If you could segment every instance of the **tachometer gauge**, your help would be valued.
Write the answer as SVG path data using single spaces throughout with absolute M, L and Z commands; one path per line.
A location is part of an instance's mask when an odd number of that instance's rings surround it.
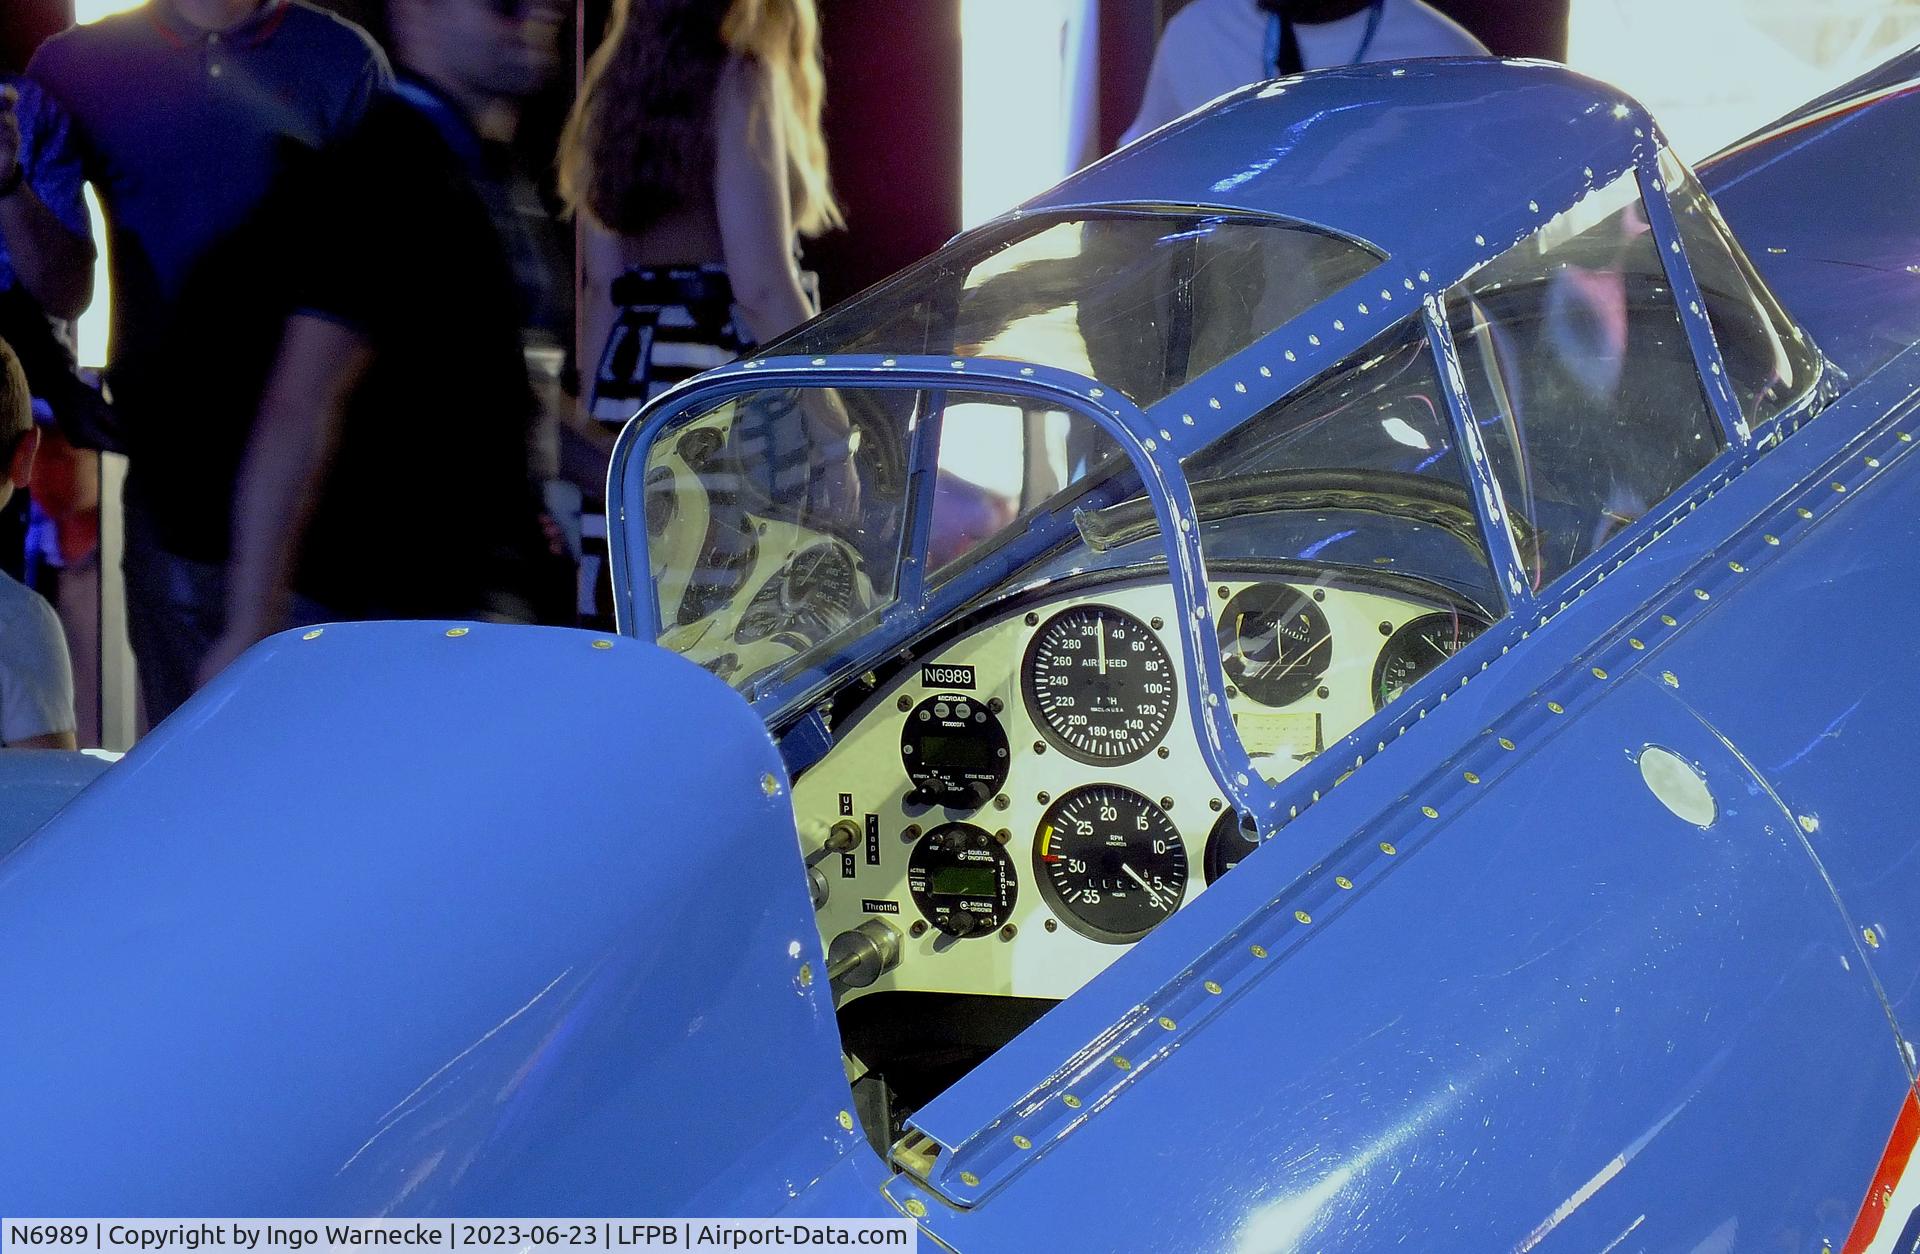
M 1219 628 L 1224 670 L 1229 680 L 1251 699 L 1269 706 L 1288 706 L 1313 692 L 1330 665 L 1333 642 L 1326 616 L 1309 596 L 1285 584 L 1254 584 L 1243 589 L 1229 601 L 1220 615 Z
M 1097 942 L 1128 943 L 1139 939 L 1180 906 L 1186 891 L 1188 871 L 1185 847 L 1167 813 L 1143 795 L 1117 785 L 1097 784 L 1066 793 L 1045 812 L 1035 836 L 1034 862 L 1043 897 L 1068 926 Z
M 1021 684 L 1029 712 L 1053 745 L 1072 759 L 1091 764 L 1116 764 L 1130 761 L 1149 751 L 1169 728 L 1177 706 L 1177 683 L 1167 654 L 1157 635 L 1139 619 L 1112 607 L 1086 604 L 1059 612 L 1039 627 L 1025 653 Z
M 744 644 L 781 631 L 791 632 L 810 644 L 825 638 L 852 617 L 858 600 L 852 558 L 832 543 L 818 543 L 795 554 L 752 597 L 735 631 L 735 639 Z
M 948 935 L 960 939 L 990 935 L 1002 926 L 1012 911 L 1018 890 L 1012 860 L 997 839 L 979 827 L 964 823 L 947 823 L 926 833 L 916 844 L 909 857 L 907 881 L 913 901 L 930 923 Z
M 1383 708 L 1428 673 L 1447 660 L 1489 626 L 1486 622 L 1473 616 L 1450 612 L 1438 612 L 1413 619 L 1394 631 L 1383 646 L 1374 670 L 1373 689 L 1376 709 Z

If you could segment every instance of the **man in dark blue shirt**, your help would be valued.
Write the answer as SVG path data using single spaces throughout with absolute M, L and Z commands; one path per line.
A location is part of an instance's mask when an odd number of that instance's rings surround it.
M 72 115 L 86 171 L 106 208 L 114 306 L 107 377 L 131 458 L 126 494 L 127 538 L 125 561 L 129 624 L 150 722 L 157 722 L 190 695 L 202 655 L 220 633 L 232 467 L 210 464 L 198 453 L 207 427 L 246 421 L 212 409 L 203 384 L 226 370 L 263 370 L 257 363 L 234 362 L 217 310 L 183 317 L 180 303 L 211 253 L 251 216 L 290 161 L 330 143 L 353 127 L 388 76 L 382 55 L 362 30 L 300 0 L 150 0 L 141 8 L 64 32 L 43 44 L 28 70 Z M 305 245 L 289 238 L 289 254 Z
M 262 221 L 263 231 L 312 239 L 285 275 L 284 331 L 238 481 L 227 635 L 207 658 L 208 677 L 261 636 L 294 624 L 337 618 L 433 618 L 533 621 L 555 600 L 569 607 L 572 576 L 549 546 L 530 469 L 529 434 L 536 407 L 520 340 L 534 283 L 521 268 L 507 150 L 521 107 L 559 68 L 557 38 L 564 0 L 391 0 L 388 11 L 401 82 L 375 102 L 359 129 L 311 163 L 276 199 L 283 213 Z

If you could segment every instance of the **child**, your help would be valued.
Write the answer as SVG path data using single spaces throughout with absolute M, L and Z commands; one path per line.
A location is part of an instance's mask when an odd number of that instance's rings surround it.
M 40 596 L 0 570 L 0 747 L 76 749 L 73 683 L 67 646 L 56 614 Z M 15 489 L 29 484 L 39 443 L 25 375 L 12 350 L 0 340 L 0 508 L 9 501 Z

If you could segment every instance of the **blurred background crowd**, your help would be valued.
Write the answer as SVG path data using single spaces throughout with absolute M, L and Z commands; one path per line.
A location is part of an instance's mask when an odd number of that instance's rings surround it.
M 1241 84 L 1311 68 L 1394 58 L 1492 53 L 1563 59 L 1638 94 L 1687 157 L 1698 157 L 1920 37 L 1920 3 L 1891 0 L 1691 0 L 1687 7 L 1637 0 L 462 0 L 7 0 L 0 50 L 0 747 L 126 746 L 262 637 L 290 627 L 365 618 L 448 618 L 610 627 L 603 492 L 614 433 L 649 395 L 764 342 L 1094 159 Z

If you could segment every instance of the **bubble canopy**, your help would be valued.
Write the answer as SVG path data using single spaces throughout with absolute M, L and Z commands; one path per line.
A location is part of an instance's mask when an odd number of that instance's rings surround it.
M 712 372 L 657 399 L 621 434 L 610 478 L 615 604 L 623 633 L 658 641 L 724 676 L 784 732 L 842 683 L 1023 587 L 1133 568 L 1171 583 L 1190 709 L 1215 776 L 1240 806 L 1265 798 L 1216 696 L 1225 689 L 1205 566 L 1276 560 L 1314 572 L 1393 572 L 1487 623 L 1519 622 L 1550 586 L 1583 579 L 1723 455 L 1766 448 L 1758 422 L 1799 421 L 1813 406 L 1815 369 L 1773 370 L 1775 415 L 1743 414 L 1710 327 L 1759 328 L 1773 348 L 1748 355 L 1775 367 L 1796 333 L 1730 283 L 1704 291 L 1689 267 L 1668 190 L 1683 175 L 1642 113 L 1554 70 L 1508 67 L 1513 89 L 1578 104 L 1581 162 L 1558 159 L 1522 203 L 1492 203 L 1469 240 L 1459 191 L 1442 207 L 1361 196 L 1368 126 L 1392 128 L 1393 113 L 1319 110 L 1261 141 L 1276 164 L 1184 203 L 1119 199 L 1120 183 L 1164 191 L 1222 153 L 1180 139 L 1254 132 L 1246 123 L 1359 86 L 1384 99 L 1394 71 L 1313 79 L 1284 106 L 1275 88 L 1241 96 L 1167 129 L 804 326 L 757 358 Z M 1294 197 L 1314 221 L 1250 207 L 1290 161 L 1310 177 Z M 1466 80 L 1446 66 L 1406 70 L 1413 92 L 1445 95 Z M 1621 416 L 1621 436 L 1596 443 L 1583 428 L 1596 405 Z M 1692 424 L 1663 435 L 1655 409 Z M 1659 457 L 1626 458 L 1643 432 Z M 1697 228 L 1687 250 L 1725 247 Z M 1342 170 L 1353 186 L 1313 184 Z M 1072 203 L 1094 189 L 1112 200 Z

